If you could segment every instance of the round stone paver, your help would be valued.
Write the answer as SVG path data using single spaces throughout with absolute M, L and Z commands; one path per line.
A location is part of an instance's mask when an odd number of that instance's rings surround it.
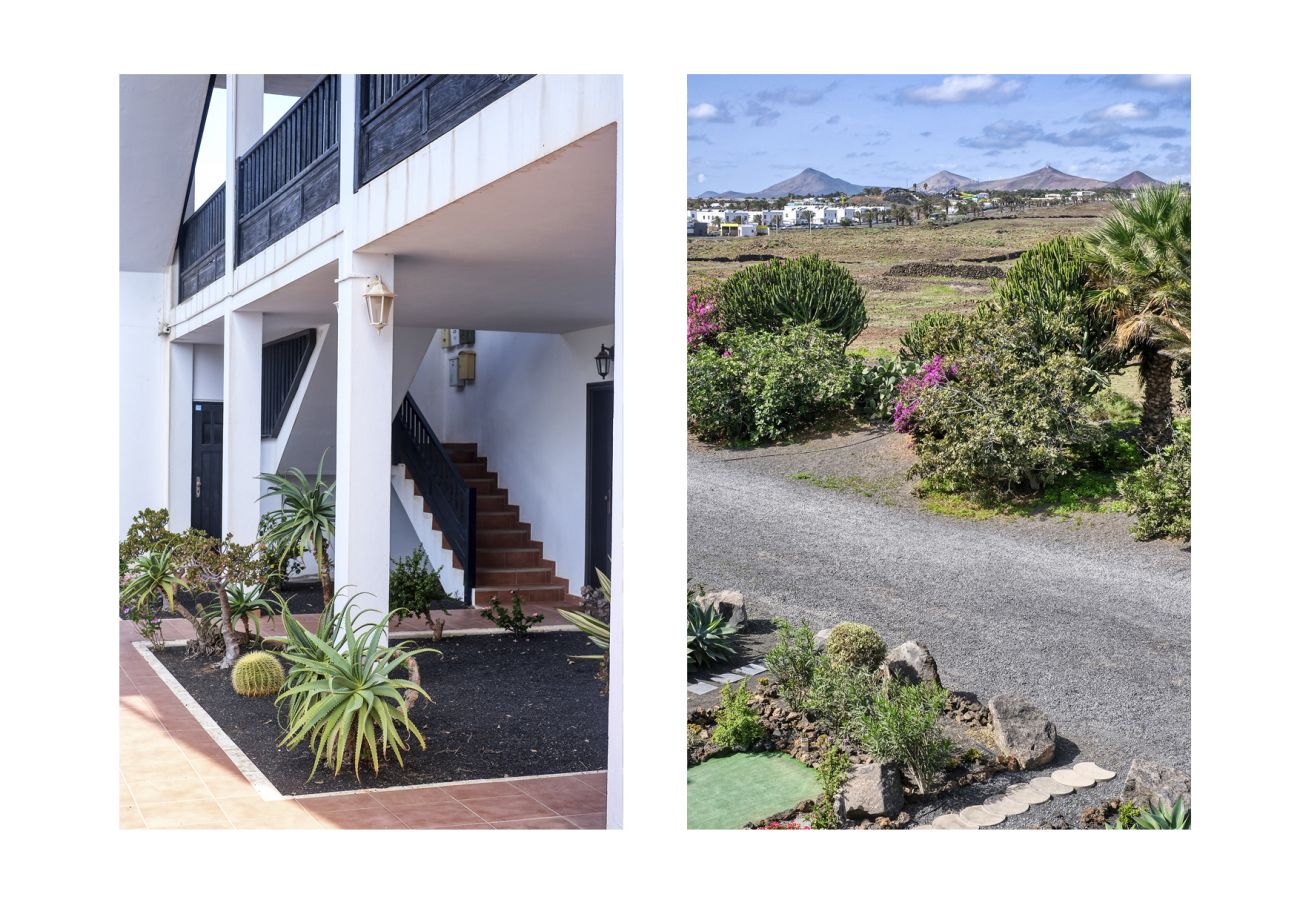
M 1051 794 L 1041 790 L 1028 783 L 1024 783 L 1009 788 L 1005 795 L 1009 799 L 1034 805 L 1046 802 L 1051 799 Z
M 933 820 L 931 824 L 934 829 L 949 830 L 969 830 L 978 827 L 964 821 L 956 814 L 946 814 L 940 816 Z
M 1070 794 L 1074 791 L 1073 787 L 1049 777 L 1036 777 L 1029 782 L 1034 787 L 1045 793 L 1055 796 Z
M 988 798 L 983 802 L 984 807 L 992 812 L 1006 816 L 1012 816 L 1022 814 L 1028 810 L 1031 804 L 1026 800 L 1017 798 L 1009 794 L 1001 796 Z
M 980 804 L 979 806 L 970 806 L 962 809 L 958 815 L 961 820 L 975 827 L 988 827 L 1000 824 L 1006 819 L 1005 814 L 995 812 Z
M 1058 770 L 1052 773 L 1051 778 L 1064 784 L 1076 788 L 1085 788 L 1093 786 L 1096 782 L 1096 779 L 1089 775 L 1077 771 L 1071 768 Z
M 1081 762 L 1074 765 L 1073 769 L 1081 774 L 1089 776 L 1098 781 L 1106 781 L 1114 778 L 1116 773 L 1102 768 L 1091 762 Z

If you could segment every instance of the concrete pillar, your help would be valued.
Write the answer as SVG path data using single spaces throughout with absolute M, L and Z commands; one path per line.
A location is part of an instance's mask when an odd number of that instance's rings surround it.
M 182 531 L 190 527 L 193 490 L 193 459 L 192 448 L 193 426 L 193 344 L 172 342 L 168 346 L 169 357 L 168 506 L 172 530 Z
M 615 598 L 611 605 L 609 682 L 606 826 L 610 829 L 622 829 L 624 822 L 624 777 L 625 639 L 626 620 L 624 605 L 627 595 L 624 543 L 624 444 L 623 433 L 625 418 L 625 325 L 623 291 L 624 270 L 622 225 L 624 208 L 623 177 L 624 131 L 620 116 L 617 128 L 615 212 L 614 220 L 616 229 L 614 294 L 615 326 L 614 340 L 616 349 L 612 375 L 614 382 L 614 415 L 612 448 L 611 583 Z
M 236 542 L 251 543 L 255 539 L 260 515 L 258 498 L 264 485 L 257 478 L 261 471 L 261 374 L 263 321 L 261 312 L 234 311 L 227 314 L 224 321 L 222 507 L 223 533 L 232 533 Z
M 226 155 L 226 218 L 225 270 L 227 277 L 232 276 L 237 256 L 237 157 L 246 152 L 263 134 L 263 110 L 264 76 L 260 75 L 226 75 L 227 104 Z
M 391 426 L 390 397 L 392 389 L 394 328 L 392 324 L 378 332 L 370 323 L 363 294 L 370 276 L 378 276 L 395 292 L 393 258 L 387 255 L 351 253 L 341 259 L 338 292 L 337 457 L 335 564 L 335 590 L 344 590 L 357 608 L 366 611 L 358 618 L 359 623 L 387 621 L 390 556 Z M 397 317 L 400 295 L 395 304 L 393 318 Z

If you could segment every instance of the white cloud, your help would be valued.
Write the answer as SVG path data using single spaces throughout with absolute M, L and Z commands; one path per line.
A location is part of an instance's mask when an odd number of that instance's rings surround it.
M 733 118 L 729 109 L 725 103 L 715 105 L 708 102 L 702 102 L 694 106 L 688 107 L 688 119 L 697 121 L 727 123 L 732 122 Z
M 1136 86 L 1156 90 L 1178 90 L 1190 86 L 1191 75 L 1135 75 L 1130 77 L 1131 82 Z
M 697 183 L 704 183 L 706 180 L 706 176 L 702 173 L 698 173 L 696 177 Z
M 1138 102 L 1122 102 L 1088 113 L 1086 118 L 1093 121 L 1137 120 L 1153 118 L 1157 110 L 1149 104 Z
M 999 102 L 1015 99 L 1023 92 L 1024 82 L 1018 79 L 1005 79 L 990 75 L 975 75 L 971 76 L 947 76 L 938 84 L 919 85 L 902 89 L 899 98 L 911 102 L 924 103 Z

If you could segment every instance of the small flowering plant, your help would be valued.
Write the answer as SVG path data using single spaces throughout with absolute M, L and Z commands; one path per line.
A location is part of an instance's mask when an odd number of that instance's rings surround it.
M 947 363 L 941 355 L 935 355 L 917 374 L 904 380 L 899 384 L 898 391 L 899 396 L 894 406 L 893 419 L 894 430 L 899 433 L 910 433 L 916 428 L 916 415 L 925 391 L 954 379 L 957 375 L 957 367 L 955 363 Z
M 779 821 L 769 822 L 761 827 L 759 830 L 810 830 L 810 826 L 797 820 Z
M 163 648 L 164 642 L 162 635 L 162 619 L 160 605 L 157 601 L 143 604 L 127 603 L 122 605 L 122 615 L 134 624 L 137 631 L 143 639 L 147 640 L 153 650 L 159 650 Z M 132 576 L 123 576 L 124 580 Z
M 687 312 L 688 325 L 687 332 L 688 351 L 693 351 L 712 342 L 721 329 L 717 313 L 717 306 L 715 298 L 695 292 L 688 293 Z

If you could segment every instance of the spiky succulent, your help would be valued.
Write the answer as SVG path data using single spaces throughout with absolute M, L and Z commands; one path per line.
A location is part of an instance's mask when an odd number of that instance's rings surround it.
M 1153 799 L 1146 810 L 1140 812 L 1129 825 L 1122 816 L 1115 824 L 1107 827 L 1111 830 L 1190 830 L 1191 810 L 1184 805 L 1184 798 L 1180 795 L 1172 806 L 1162 800 Z
M 723 619 L 716 607 L 704 607 L 688 591 L 687 602 L 687 658 L 695 665 L 701 667 L 728 660 L 734 652 L 730 639 L 737 630 Z
M 272 653 L 257 651 L 240 657 L 232 669 L 232 684 L 237 694 L 248 697 L 263 697 L 277 694 L 284 682 L 284 671 L 279 661 Z

